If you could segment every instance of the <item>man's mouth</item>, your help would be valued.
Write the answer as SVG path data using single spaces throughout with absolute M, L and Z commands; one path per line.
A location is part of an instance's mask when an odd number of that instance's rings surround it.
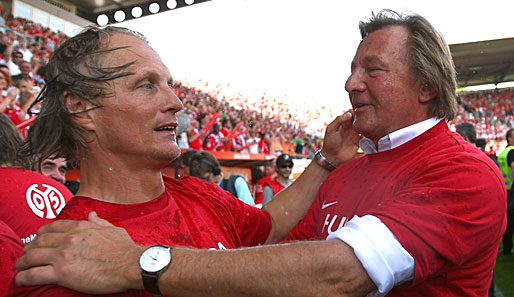
M 359 104 L 354 104 L 354 109 L 353 107 L 354 111 L 355 111 L 359 110 L 358 109 L 363 107 L 367 105 L 366 104 L 362 104 L 358 103 Z
M 175 127 L 170 125 L 171 126 L 165 126 L 158 128 L 155 129 L 155 131 L 175 131 Z

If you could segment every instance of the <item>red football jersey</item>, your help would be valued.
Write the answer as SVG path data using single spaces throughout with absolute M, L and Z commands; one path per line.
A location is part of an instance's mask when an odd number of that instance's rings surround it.
M 223 190 L 218 185 L 193 177 L 186 177 L 178 180 L 164 177 L 166 192 L 156 199 L 145 203 L 127 205 L 104 202 L 85 197 L 74 197 L 59 216 L 58 219 L 68 219 L 85 220 L 91 211 L 96 211 L 100 217 L 109 221 L 115 225 L 126 229 L 135 242 L 148 245 L 153 244 L 162 244 L 174 246 L 188 246 L 209 249 L 227 249 L 260 244 L 265 242 L 271 229 L 271 219 L 268 213 L 245 203 Z M 73 296 L 78 293 L 61 287 L 49 286 L 42 286 L 28 296 Z M 149 292 L 138 290 L 133 290 L 115 295 L 111 296 L 152 296 Z M 31 290 L 17 287 L 13 284 L 12 291 L 19 294 Z
M 34 238 L 39 227 L 49 223 L 55 219 L 73 195 L 64 185 L 37 172 L 15 168 L 8 167 L 0 168 L 0 208 L 0 219 L 8 225 L 19 237 L 24 245 L 29 242 Z

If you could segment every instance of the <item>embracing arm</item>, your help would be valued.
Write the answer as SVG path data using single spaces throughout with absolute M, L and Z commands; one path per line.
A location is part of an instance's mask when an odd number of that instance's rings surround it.
M 373 283 L 349 246 L 338 240 L 324 241 L 297 242 L 289 244 L 267 246 L 227 251 L 214 251 L 194 250 L 178 248 L 172 250 L 173 263 L 162 276 L 159 282 L 161 290 L 165 295 L 180 296 L 321 296 L 362 296 L 376 289 Z M 200 271 L 194 267 L 204 267 Z
M 276 296 L 331 296 L 362 296 L 377 289 L 349 246 L 339 240 L 309 241 L 224 251 L 197 250 L 177 247 L 172 250 L 172 265 L 160 276 L 159 287 L 163 295 L 178 296 Z M 25 271 L 20 271 L 16 277 L 17 283 L 21 285 L 56 284 L 87 293 L 103 294 L 143 288 L 138 258 L 146 247 L 135 244 L 124 229 L 116 227 L 90 214 L 90 221 L 58 221 L 45 227 L 38 235 L 39 239 L 26 246 L 24 256 L 16 263 L 19 270 L 27 268 L 27 264 L 34 265 L 53 263 L 53 265 L 37 266 Z M 48 248 L 35 248 L 44 246 Z

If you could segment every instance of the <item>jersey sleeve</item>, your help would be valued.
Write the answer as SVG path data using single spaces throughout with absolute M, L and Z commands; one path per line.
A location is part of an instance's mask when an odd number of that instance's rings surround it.
M 446 159 L 432 160 L 431 164 L 425 164 L 415 173 L 410 181 L 389 200 L 382 203 L 370 210 L 369 214 L 376 216 L 390 229 L 404 247 L 415 259 L 415 271 L 414 284 L 418 284 L 429 277 L 448 268 L 462 265 L 472 259 L 481 259 L 480 254 L 493 248 L 499 241 L 505 229 L 505 187 L 500 175 L 491 165 L 471 155 L 462 155 Z
M 16 262 L 23 254 L 23 247 L 19 238 L 12 229 L 7 226 L 4 222 L 0 221 L 0 286 L 0 296 L 4 296 L 8 297 L 15 296 L 30 296 L 32 297 L 47 296 L 66 297 L 77 296 L 77 292 L 72 291 L 58 286 L 37 286 L 23 287 L 17 286 L 15 282 L 16 270 L 15 266 Z
M 0 259 L 1 263 L 0 268 L 0 296 L 6 296 L 9 289 L 10 284 L 14 283 L 14 278 L 16 274 L 15 266 L 17 259 L 21 257 L 23 253 L 23 247 L 19 238 L 14 231 L 10 228 L 2 221 L 0 221 Z
M 236 218 L 236 222 L 241 222 L 240 224 L 236 224 L 241 240 L 243 246 L 253 246 L 263 244 L 268 237 L 271 230 L 271 217 L 269 213 L 254 206 L 245 203 L 231 195 L 230 196 L 234 207 Z

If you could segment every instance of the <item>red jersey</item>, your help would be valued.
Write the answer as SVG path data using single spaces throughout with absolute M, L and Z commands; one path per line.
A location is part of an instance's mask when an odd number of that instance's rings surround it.
M 431 129 L 399 147 L 386 151 L 362 156 L 341 165 L 329 175 L 319 190 L 318 195 L 307 214 L 290 233 L 289 239 L 299 239 L 312 238 L 323 239 L 343 226 L 354 216 L 372 215 L 379 218 L 393 233 L 405 249 L 415 260 L 414 280 L 411 284 L 394 287 L 387 296 L 486 296 L 490 285 L 499 243 L 505 228 L 506 203 L 504 182 L 497 166 L 482 152 L 449 130 L 445 122 L 442 121 Z
M 14 108 L 10 107 L 12 106 L 7 106 L 3 113 L 7 115 L 8 115 L 15 125 L 17 125 L 23 122 L 23 120 L 20 120 L 19 115 L 23 112 L 21 108 L 18 103 L 16 103 Z M 6 100 L 4 97 L 3 100 Z
M 211 132 L 207 137 L 205 142 L 204 145 L 204 149 L 207 150 L 216 151 L 224 147 L 222 142 L 223 136 L 224 138 L 223 133 L 219 132 L 217 133 Z
M 284 186 L 277 181 L 276 180 L 276 176 L 273 180 L 270 175 L 269 177 L 262 178 L 262 179 L 258 181 L 258 186 L 256 192 L 255 199 L 255 203 L 263 203 L 263 195 L 264 189 L 266 186 L 270 186 L 274 194 L 275 195 L 285 188 Z
M 33 171 L 9 167 L 0 168 L 0 208 L 0 219 L 4 222 L 18 235 L 18 239 L 24 244 L 30 242 L 35 236 L 37 231 L 40 227 L 53 221 L 73 195 L 64 185 L 52 179 Z
M 189 141 L 189 145 L 190 149 L 194 149 L 200 151 L 202 150 L 202 146 L 201 137 L 197 137 L 194 141 L 190 142 Z M 199 134 L 199 130 L 195 128 L 194 127 L 192 134 L 192 136 Z
M 271 219 L 268 213 L 245 203 L 223 190 L 218 185 L 193 177 L 186 177 L 180 180 L 164 177 L 166 192 L 156 199 L 145 203 L 127 205 L 104 202 L 85 197 L 74 197 L 59 216 L 58 219 L 67 219 L 86 220 L 90 211 L 96 211 L 99 216 L 115 225 L 125 229 L 136 243 L 149 245 L 154 244 L 164 244 L 174 246 L 189 246 L 207 249 L 228 249 L 246 246 L 250 246 L 264 243 L 268 236 L 271 229 Z M 44 286 L 39 288 L 50 289 L 47 296 L 74 296 L 78 293 L 61 287 Z M 149 292 L 138 290 L 133 290 L 111 296 L 152 296 Z M 14 286 L 13 291 L 19 293 L 21 289 Z
M 10 284 L 14 282 L 14 279 L 16 275 L 15 265 L 18 258 L 20 258 L 23 254 L 23 247 L 20 240 L 18 235 L 4 222 L 0 220 L 0 291 L 0 296 L 6 296 Z
M 259 151 L 261 153 L 268 154 L 269 152 L 269 147 L 265 140 L 264 139 L 260 139 L 258 143 Z
M 271 181 L 272 176 L 266 176 L 257 181 L 255 192 L 255 204 L 262 204 L 263 202 L 263 191 L 266 184 L 270 179 Z

